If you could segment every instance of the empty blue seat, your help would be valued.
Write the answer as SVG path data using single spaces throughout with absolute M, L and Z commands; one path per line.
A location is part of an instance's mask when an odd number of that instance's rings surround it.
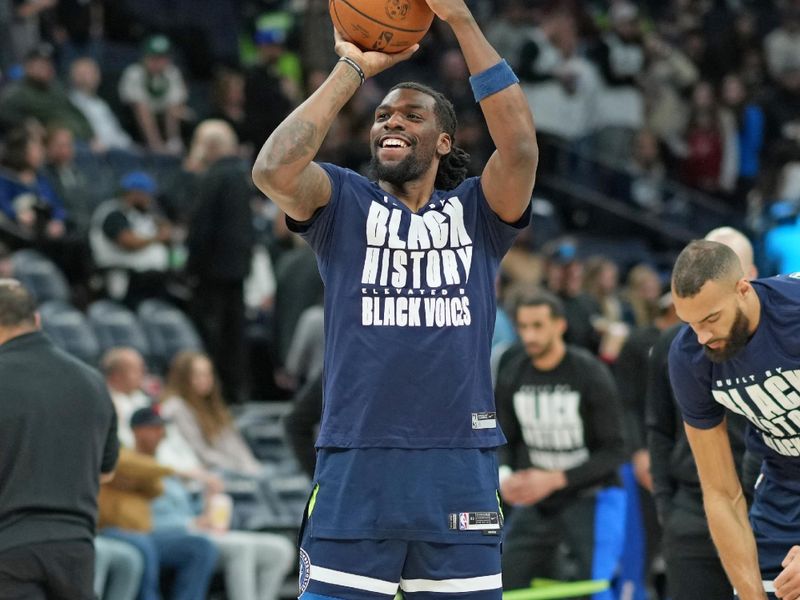
M 203 350 L 201 339 L 193 324 L 185 314 L 176 307 L 161 300 L 151 299 L 141 302 L 137 310 L 140 323 L 149 343 L 153 369 L 157 372 L 162 374 L 166 372 L 173 357 L 182 350 Z
M 12 257 L 13 274 L 36 298 L 39 303 L 54 300 L 69 302 L 70 292 L 66 278 L 57 265 L 37 251 L 30 249 L 22 249 L 14 253 Z
M 100 347 L 96 337 L 85 315 L 72 305 L 59 300 L 52 300 L 42 304 L 39 308 L 42 320 L 42 328 L 55 344 L 67 352 L 89 364 L 96 366 L 100 355 Z
M 102 354 L 111 348 L 121 346 L 134 348 L 147 360 L 150 355 L 150 346 L 145 333 L 135 314 L 122 304 L 108 300 L 98 300 L 91 305 L 88 310 L 88 320 L 97 338 Z

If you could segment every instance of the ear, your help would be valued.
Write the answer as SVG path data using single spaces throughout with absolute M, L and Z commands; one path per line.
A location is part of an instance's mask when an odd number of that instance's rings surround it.
M 745 278 L 741 278 L 741 279 L 737 281 L 736 288 L 737 294 L 742 297 L 746 296 L 752 290 L 752 286 L 750 285 L 749 280 Z
M 558 317 L 556 320 L 556 328 L 559 335 L 563 336 L 566 332 L 568 328 L 568 324 L 566 318 L 562 317 Z
M 37 330 L 41 329 L 41 315 L 39 311 L 34 312 L 34 317 L 35 327 Z
M 442 132 L 439 136 L 437 143 L 437 154 L 441 157 L 443 157 L 450 153 L 452 149 L 452 139 L 449 134 Z

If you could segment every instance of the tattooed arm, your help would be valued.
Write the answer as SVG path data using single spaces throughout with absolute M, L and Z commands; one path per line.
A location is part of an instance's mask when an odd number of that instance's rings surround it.
M 336 116 L 360 85 L 360 77 L 352 66 L 339 61 L 325 82 L 281 123 L 269 137 L 260 151 L 253 168 L 253 179 L 256 185 L 278 205 L 291 218 L 300 221 L 309 220 L 317 209 L 327 204 L 332 191 L 330 181 L 322 168 L 312 162 Z M 366 77 L 370 77 L 411 56 L 418 46 L 397 54 L 386 54 L 378 52 L 362 52 L 354 45 L 346 41 L 335 31 L 337 54 L 348 57 L 357 63 L 365 73 Z

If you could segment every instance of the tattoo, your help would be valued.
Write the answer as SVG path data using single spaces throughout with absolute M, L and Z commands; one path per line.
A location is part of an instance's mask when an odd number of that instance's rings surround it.
M 319 206 L 320 200 L 330 195 L 331 191 L 329 178 L 322 169 L 308 171 L 307 176 L 300 180 L 300 185 L 295 195 L 295 199 L 301 204 L 313 207 Z
M 278 159 L 278 165 L 288 165 L 314 154 L 318 148 L 316 143 L 317 131 L 317 126 L 313 123 L 306 121 L 300 120 L 286 123 L 278 128 L 274 134 L 273 143 L 273 153 Z

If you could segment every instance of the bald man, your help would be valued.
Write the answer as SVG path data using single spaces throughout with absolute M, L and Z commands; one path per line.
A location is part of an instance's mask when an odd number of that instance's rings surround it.
M 728 577 L 742 600 L 763 600 L 769 596 L 792 600 L 800 597 L 800 539 L 800 364 L 800 277 L 784 276 L 750 281 L 737 254 L 727 245 L 707 239 L 690 243 L 680 254 L 673 269 L 672 290 L 678 316 L 686 323 L 672 343 L 669 354 L 670 380 L 682 413 L 687 435 L 697 466 L 709 528 Z M 748 448 L 763 458 L 762 477 L 756 489 L 748 523 L 747 505 L 737 476 L 726 424 L 726 409 L 746 417 L 750 423 L 746 440 Z
M 745 277 L 752 280 L 758 278 L 758 271 L 754 263 L 754 253 L 752 245 L 749 239 L 742 233 L 738 230 L 728 226 L 724 226 L 710 230 L 703 239 L 720 243 L 730 247 L 739 259 Z
M 255 192 L 251 185 L 249 166 L 237 157 L 238 142 L 235 134 L 227 123 L 217 120 L 207 120 L 198 125 L 193 146 L 196 160 L 202 164 L 202 174 L 197 188 L 199 193 L 189 226 L 187 245 L 189 253 L 187 271 L 194 280 L 193 316 L 221 379 L 224 396 L 228 402 L 246 401 L 246 396 L 243 365 L 245 361 L 244 341 L 245 310 L 243 289 L 245 280 L 250 270 L 254 234 L 250 201 Z

